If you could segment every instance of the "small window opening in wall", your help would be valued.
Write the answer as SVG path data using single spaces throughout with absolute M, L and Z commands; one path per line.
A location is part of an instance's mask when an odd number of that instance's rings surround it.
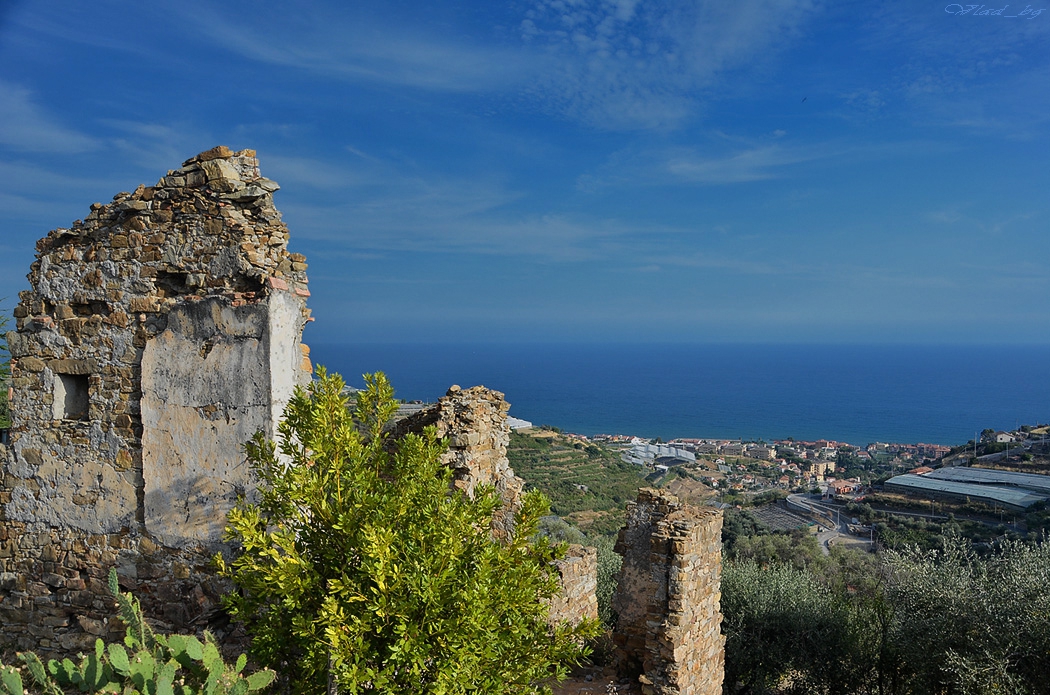
M 87 375 L 63 374 L 56 374 L 53 408 L 55 419 L 79 420 L 86 419 L 88 415 L 89 393 L 89 380 Z

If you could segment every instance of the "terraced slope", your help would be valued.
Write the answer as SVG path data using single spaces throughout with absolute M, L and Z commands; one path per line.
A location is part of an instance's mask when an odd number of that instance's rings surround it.
M 580 442 L 547 430 L 531 430 L 523 432 L 513 431 L 508 449 L 508 457 L 514 472 L 526 481 L 528 488 L 538 488 L 551 499 L 552 512 L 571 521 L 589 534 L 607 535 L 615 533 L 623 523 L 623 509 L 628 501 L 635 499 L 638 489 L 651 484 L 642 476 L 648 471 L 638 466 L 621 461 L 618 452 L 597 444 Z

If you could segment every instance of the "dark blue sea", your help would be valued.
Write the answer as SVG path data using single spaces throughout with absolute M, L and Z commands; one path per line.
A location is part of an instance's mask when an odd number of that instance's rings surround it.
M 922 346 L 659 344 L 529 344 L 453 345 L 401 344 L 312 345 L 312 359 L 359 387 L 363 372 L 385 371 L 401 399 L 434 401 L 453 383 L 465 387 L 480 384 L 506 393 L 512 416 L 582 434 L 617 433 L 668 439 L 676 437 L 767 439 L 830 439 L 862 445 L 872 442 L 962 444 L 984 428 L 1013 429 L 1020 425 L 1050 422 L 1050 346 Z

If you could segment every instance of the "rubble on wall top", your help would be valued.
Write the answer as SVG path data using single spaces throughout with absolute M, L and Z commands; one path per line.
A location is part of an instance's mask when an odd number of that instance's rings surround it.
M 172 170 L 158 182 L 157 187 L 205 186 L 219 194 L 219 198 L 236 202 L 252 201 L 280 189 L 277 183 L 260 175 L 255 150 L 246 149 L 235 153 L 225 146 L 218 146 L 185 161 L 180 169 Z

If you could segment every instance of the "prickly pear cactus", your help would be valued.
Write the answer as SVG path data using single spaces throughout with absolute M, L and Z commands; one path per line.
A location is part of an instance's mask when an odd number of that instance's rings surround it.
M 128 629 L 123 643 L 104 644 L 101 639 L 96 640 L 94 654 L 79 655 L 79 664 L 69 659 L 51 660 L 45 665 L 33 651 L 17 655 L 24 664 L 20 669 L 0 663 L 0 695 L 63 695 L 68 692 L 91 693 L 112 693 L 116 695 L 243 695 L 263 689 L 275 679 L 272 670 L 262 670 L 246 676 L 241 674 L 247 662 L 243 653 L 232 668 L 222 659 L 214 636 L 205 631 L 203 642 L 192 635 L 158 635 L 145 623 L 139 602 L 129 593 L 120 593 L 115 570 L 110 570 L 109 585 L 118 603 L 119 617 Z M 32 678 L 28 683 L 22 677 L 27 674 Z

